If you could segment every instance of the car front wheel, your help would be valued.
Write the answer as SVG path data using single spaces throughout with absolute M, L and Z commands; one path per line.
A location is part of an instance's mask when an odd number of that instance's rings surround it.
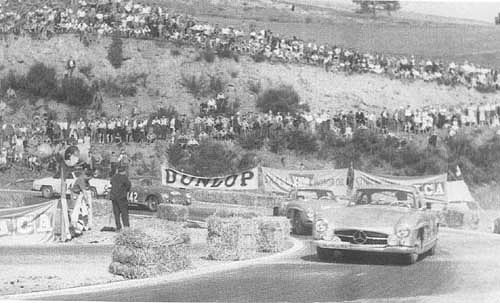
M 304 235 L 306 231 L 306 229 L 302 221 L 300 211 L 294 211 L 292 219 L 292 230 L 295 234 L 300 235 Z
M 150 196 L 146 199 L 146 203 L 149 209 L 154 212 L 157 211 L 159 202 L 159 199 L 155 196 Z
M 42 196 L 42 197 L 47 198 L 52 198 L 54 194 L 51 186 L 42 186 L 41 190 Z

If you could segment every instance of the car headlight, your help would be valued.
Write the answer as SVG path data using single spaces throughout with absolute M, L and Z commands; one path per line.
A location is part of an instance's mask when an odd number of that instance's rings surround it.
M 387 243 L 389 246 L 396 246 L 400 245 L 400 241 L 398 237 L 394 235 L 390 235 L 388 238 Z
M 328 229 L 328 223 L 327 221 L 323 219 L 318 219 L 315 224 L 315 228 L 316 232 L 322 234 L 320 233 L 325 233 Z
M 411 229 L 410 228 L 408 225 L 400 225 L 399 227 L 398 225 L 395 231 L 396 236 L 400 239 L 405 238 L 407 238 L 410 234 Z
M 314 217 L 314 210 L 310 208 L 306 209 L 306 215 L 308 219 L 313 219 Z

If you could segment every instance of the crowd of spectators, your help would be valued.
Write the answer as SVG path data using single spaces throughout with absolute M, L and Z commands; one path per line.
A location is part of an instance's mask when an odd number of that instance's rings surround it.
M 138 2 L 115 0 L 101 0 L 89 1 L 81 0 L 74 7 L 62 6 L 43 6 L 23 13 L 13 10 L 9 10 L 9 6 L 0 7 L 0 33 L 6 34 L 25 35 L 47 38 L 59 33 L 75 33 L 80 35 L 81 39 L 88 40 L 93 36 L 117 34 L 124 37 L 151 39 L 163 39 L 185 43 L 202 48 L 210 48 L 218 52 L 232 52 L 261 58 L 265 60 L 316 65 L 324 68 L 329 71 L 343 71 L 349 73 L 367 73 L 384 74 L 392 78 L 417 79 L 436 82 L 447 85 L 460 85 L 485 91 L 500 90 L 500 81 L 497 70 L 481 67 L 468 62 L 460 64 L 409 56 L 395 56 L 386 54 L 366 53 L 335 45 L 324 45 L 302 40 L 296 37 L 285 37 L 268 30 L 258 30 L 252 29 L 247 32 L 235 28 L 201 23 L 192 16 L 175 13 L 164 7 L 145 5 Z

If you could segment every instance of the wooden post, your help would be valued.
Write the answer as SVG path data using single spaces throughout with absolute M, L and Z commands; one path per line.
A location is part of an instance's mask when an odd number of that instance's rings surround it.
M 61 241 L 64 242 L 71 239 L 71 235 L 69 232 L 68 205 L 67 206 L 66 194 L 65 170 L 65 164 L 63 159 L 60 164 L 61 178 Z

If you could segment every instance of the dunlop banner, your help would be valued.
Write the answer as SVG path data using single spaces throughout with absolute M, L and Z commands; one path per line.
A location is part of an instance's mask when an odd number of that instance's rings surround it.
M 355 180 L 354 187 L 359 187 L 364 185 L 381 184 L 390 184 L 407 185 L 416 187 L 428 200 L 443 201 L 443 202 L 447 201 L 447 174 L 443 174 L 437 175 L 416 177 L 394 176 L 389 176 L 375 175 L 355 170 Z
M 258 169 L 256 168 L 239 173 L 222 177 L 202 177 L 194 176 L 162 166 L 162 184 L 178 188 L 190 188 L 211 190 L 215 189 L 222 190 L 254 190 L 258 189 Z
M 332 190 L 337 195 L 345 195 L 347 191 L 347 177 L 348 169 L 315 170 L 293 170 L 277 169 L 262 167 L 264 191 L 269 192 L 278 192 L 287 193 L 296 187 L 299 188 L 327 188 Z
M 55 217 L 57 212 L 58 201 L 54 200 L 45 203 L 28 206 L 0 210 L 0 245 L 29 245 L 45 243 L 53 240 L 54 232 Z

